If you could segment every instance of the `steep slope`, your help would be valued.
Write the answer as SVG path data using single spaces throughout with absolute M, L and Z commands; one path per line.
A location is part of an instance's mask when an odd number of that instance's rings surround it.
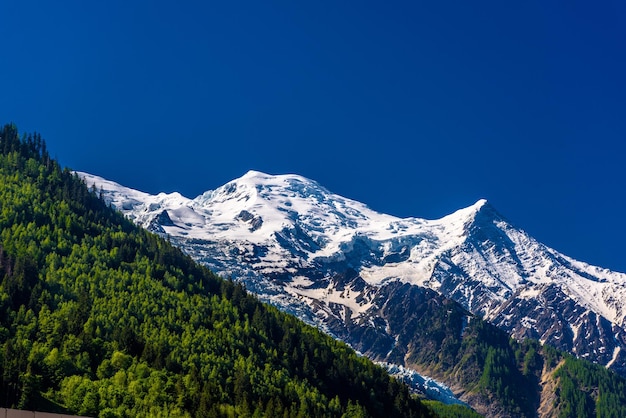
M 77 177 L 50 158 L 41 139 L 37 135 L 20 140 L 15 126 L 7 125 L 0 132 L 0 369 L 0 405 L 41 410 L 56 410 L 92 416 L 344 416 L 432 416 L 431 412 L 409 394 L 408 388 L 350 348 L 270 306 L 262 304 L 239 284 L 222 280 L 164 240 L 137 227 L 110 208 Z
M 296 175 L 274 176 L 252 171 L 242 177 L 194 199 L 188 199 L 178 194 L 150 196 L 88 174 L 81 174 L 87 183 L 102 189 L 105 199 L 140 225 L 168 236 L 189 254 L 221 274 L 241 280 L 263 300 L 269 301 L 338 336 L 374 358 L 385 360 L 390 347 L 400 334 L 386 333 L 377 343 L 354 340 L 355 329 L 347 324 L 356 323 L 366 335 L 386 329 L 379 313 L 388 287 L 397 281 L 430 288 L 458 302 L 468 310 L 485 318 L 518 338 L 531 337 L 621 372 L 626 373 L 626 275 L 581 263 L 545 246 L 510 224 L 485 200 L 438 220 L 412 218 L 402 219 L 374 212 L 361 203 L 333 194 L 315 182 Z

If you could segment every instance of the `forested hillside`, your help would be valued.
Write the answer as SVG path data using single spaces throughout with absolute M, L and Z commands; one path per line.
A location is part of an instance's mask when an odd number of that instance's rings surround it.
M 339 342 L 269 306 L 261 304 L 240 285 L 220 279 L 162 239 L 139 228 L 105 205 L 96 190 L 89 190 L 80 179 L 51 158 L 42 139 L 37 134 L 20 138 L 14 125 L 6 125 L 0 134 L 0 406 L 67 412 L 100 417 L 151 416 L 265 416 L 272 417 L 345 416 L 433 416 L 429 409 L 411 396 L 406 386 L 389 377 L 384 371 Z

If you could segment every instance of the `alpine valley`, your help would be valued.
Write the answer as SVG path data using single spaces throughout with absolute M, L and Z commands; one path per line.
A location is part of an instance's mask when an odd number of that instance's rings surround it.
M 542 244 L 509 222 L 484 200 L 437 220 L 401 218 L 375 212 L 361 203 L 333 194 L 316 182 L 297 175 L 272 175 L 251 171 L 241 177 L 191 200 L 177 193 L 150 195 L 87 173 L 78 173 L 87 185 L 99 190 L 104 200 L 139 225 L 168 239 L 196 260 L 222 276 L 235 279 L 260 298 L 342 340 L 372 359 L 388 365 L 389 369 L 408 368 L 441 380 L 462 400 L 487 416 L 506 416 L 510 405 L 492 405 L 464 383 L 464 365 L 466 337 L 483 318 L 519 341 L 533 340 L 551 346 L 626 376 L 626 275 L 576 261 Z M 546 361 L 538 378 L 540 396 L 527 399 L 539 416 L 553 416 L 550 408 L 554 385 L 545 379 L 560 366 Z

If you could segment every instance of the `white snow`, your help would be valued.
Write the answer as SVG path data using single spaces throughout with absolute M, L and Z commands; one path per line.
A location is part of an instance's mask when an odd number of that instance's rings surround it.
M 520 291 L 520 292 L 518 296 L 523 299 L 532 299 L 537 297 L 540 293 L 540 289 L 536 287 L 528 287 Z
M 321 289 L 317 288 L 312 289 L 295 285 L 293 281 L 290 285 L 286 286 L 286 290 L 291 293 L 307 298 L 313 301 L 322 301 L 327 305 L 334 303 L 345 306 L 350 309 L 351 313 L 350 318 L 354 319 L 369 309 L 372 305 L 371 301 L 357 301 L 360 295 L 360 293 L 347 288 L 343 291 L 338 291 L 333 289 L 331 284 L 326 288 Z M 297 282 L 301 282 L 299 279 Z
M 525 327 L 525 328 L 532 329 L 534 325 L 537 321 L 536 319 L 528 317 L 525 317 L 520 320 L 521 325 Z
M 570 324 L 570 328 L 573 334 L 572 342 L 576 342 L 576 340 L 577 340 L 581 325 L 580 321 L 578 324 Z M 575 349 L 575 343 L 574 345 L 574 351 Z
M 609 368 L 616 360 L 618 356 L 621 349 L 622 348 L 618 346 L 614 348 L 614 350 L 613 355 L 611 360 L 606 364 L 606 368 Z

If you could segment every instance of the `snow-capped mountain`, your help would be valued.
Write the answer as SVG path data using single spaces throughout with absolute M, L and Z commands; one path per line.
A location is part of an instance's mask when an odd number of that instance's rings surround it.
M 538 242 L 523 231 L 510 225 L 485 199 L 438 220 L 395 217 L 375 212 L 363 204 L 334 194 L 313 181 L 296 175 L 272 175 L 251 171 L 241 177 L 191 200 L 177 193 L 151 195 L 127 188 L 93 175 L 79 173 L 87 184 L 102 190 L 105 199 L 135 222 L 155 232 L 167 235 L 193 257 L 224 276 L 242 280 L 250 291 L 353 345 L 358 350 L 377 360 L 403 363 L 394 350 L 404 331 L 390 303 L 410 304 L 411 287 L 429 288 L 458 302 L 471 312 L 485 318 L 518 338 L 532 337 L 626 374 L 626 275 L 576 261 Z

